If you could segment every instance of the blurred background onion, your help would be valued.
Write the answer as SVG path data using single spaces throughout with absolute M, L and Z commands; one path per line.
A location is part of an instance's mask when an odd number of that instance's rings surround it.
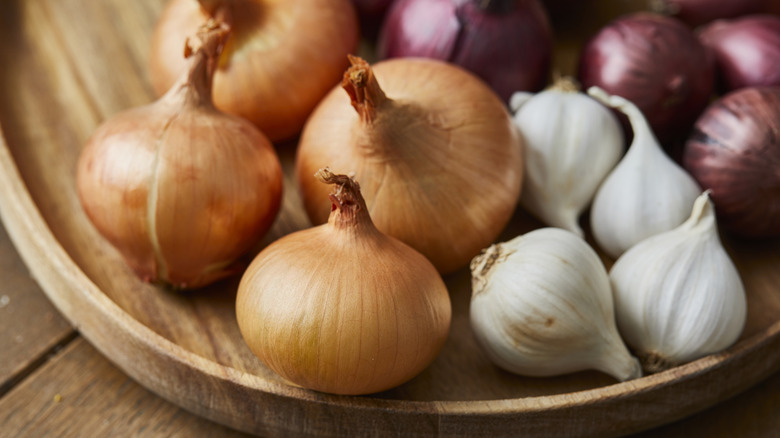
M 553 34 L 546 11 L 538 0 L 396 0 L 390 9 L 380 32 L 377 50 L 380 59 L 399 57 L 426 57 L 452 62 L 474 73 L 490 85 L 506 104 L 514 91 L 538 91 L 548 83 L 552 56 Z

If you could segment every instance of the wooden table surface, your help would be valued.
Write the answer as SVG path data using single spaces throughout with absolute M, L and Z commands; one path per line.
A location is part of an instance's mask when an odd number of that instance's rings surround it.
M 17 254 L 4 228 L 0 228 L 0 437 L 105 437 L 109 436 L 178 437 L 237 437 L 246 435 L 194 415 L 159 397 L 133 381 L 97 351 L 61 316 L 38 286 Z M 750 389 L 714 407 L 680 421 L 636 435 L 640 437 L 780 437 L 780 372 Z

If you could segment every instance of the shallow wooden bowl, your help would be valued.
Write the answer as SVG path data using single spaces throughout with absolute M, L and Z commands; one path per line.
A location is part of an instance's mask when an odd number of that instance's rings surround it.
M 264 367 L 245 346 L 235 322 L 234 305 L 237 277 L 192 293 L 171 293 L 139 281 L 89 223 L 78 204 L 74 181 L 76 159 L 85 141 L 98 124 L 123 109 L 149 102 L 153 97 L 145 66 L 151 29 L 163 5 L 161 1 L 16 0 L 0 4 L 1 27 L 0 118 L 5 140 L 0 142 L 0 214 L 18 250 L 49 298 L 97 349 L 145 387 L 195 413 L 238 429 L 268 436 L 299 434 L 328 435 L 503 435 L 520 436 L 619 435 L 667 423 L 708 407 L 747 388 L 780 369 L 780 247 L 779 242 L 749 243 L 727 238 L 726 243 L 744 279 L 749 298 L 749 320 L 741 340 L 727 351 L 654 375 L 622 384 L 599 372 L 584 372 L 553 378 L 525 378 L 500 371 L 483 356 L 470 330 L 467 316 L 470 296 L 469 274 L 465 269 L 445 278 L 452 297 L 454 316 L 449 339 L 436 361 L 418 377 L 398 388 L 371 396 L 351 397 L 322 394 L 290 386 Z M 295 143 L 276 145 L 286 171 L 284 208 L 264 245 L 287 233 L 309 226 L 290 175 L 295 151 Z M 590 10 L 580 19 L 589 26 L 576 25 L 561 32 L 556 62 L 562 73 L 570 73 L 583 34 L 623 11 L 616 0 Z M 540 225 L 519 212 L 501 237 L 503 241 Z

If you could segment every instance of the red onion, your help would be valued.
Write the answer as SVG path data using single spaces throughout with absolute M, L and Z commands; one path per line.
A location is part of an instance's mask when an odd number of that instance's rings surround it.
M 732 18 L 750 14 L 767 12 L 777 8 L 779 1 L 775 0 L 655 0 L 654 9 L 673 15 L 693 27 L 698 26 L 719 19 Z
M 692 134 L 685 146 L 683 158 L 684 166 L 704 189 L 712 189 L 711 197 L 715 205 L 720 224 L 737 234 L 754 237 L 780 236 L 780 87 L 748 87 L 729 93 L 709 106 L 696 123 Z
M 657 137 L 664 143 L 687 134 L 691 126 L 708 102 L 714 86 L 714 70 L 712 58 L 693 32 L 677 19 L 653 13 L 639 12 L 620 17 L 603 28 L 586 44 L 581 55 L 578 75 L 584 90 L 594 85 L 602 88 L 609 94 L 618 95 L 629 100 L 642 110 Z
M 489 84 L 505 103 L 515 91 L 537 91 L 547 84 L 552 55 L 552 31 L 545 10 L 537 0 L 396 0 L 388 13 L 379 37 L 378 52 L 380 58 L 415 56 L 427 57 L 447 61 L 458 65 L 474 73 Z
M 714 54 L 720 89 L 728 91 L 750 86 L 761 86 L 780 85 L 780 17 L 771 15 L 753 15 L 731 20 L 720 20 L 706 26 L 700 33 L 700 39 Z

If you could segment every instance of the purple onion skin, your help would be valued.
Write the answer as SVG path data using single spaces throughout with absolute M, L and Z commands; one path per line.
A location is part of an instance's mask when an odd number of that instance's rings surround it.
M 595 85 L 614 95 L 619 95 L 631 101 L 642 111 L 659 140 L 664 144 L 686 137 L 693 123 L 708 103 L 714 88 L 714 64 L 711 54 L 706 50 L 692 30 L 676 19 L 658 14 L 646 12 L 639 12 L 623 16 L 608 24 L 587 42 L 583 49 L 578 69 L 578 77 L 584 89 Z
M 553 36 L 549 20 L 545 11 L 538 0 L 524 0 L 483 2 L 493 5 L 486 10 L 481 8 L 478 0 L 396 0 L 389 11 L 381 30 L 377 50 L 380 59 L 399 57 L 427 57 L 451 62 L 472 72 L 482 79 L 507 103 L 514 91 L 539 91 L 548 83 L 552 57 Z
M 683 165 L 704 189 L 711 189 L 711 195 L 720 225 L 737 235 L 754 238 L 780 236 L 780 87 L 748 87 L 729 93 L 711 104 L 697 121 L 683 152 Z
M 699 36 L 703 44 L 711 51 L 714 56 L 718 79 L 718 87 L 723 93 L 741 88 L 753 86 L 780 86 L 780 17 L 772 15 L 753 15 L 730 20 L 718 20 L 701 29 Z
M 737 17 L 745 15 L 768 12 L 776 8 L 777 0 L 662 0 L 660 9 L 675 16 L 692 27 L 696 27 L 718 19 L 724 19 Z

